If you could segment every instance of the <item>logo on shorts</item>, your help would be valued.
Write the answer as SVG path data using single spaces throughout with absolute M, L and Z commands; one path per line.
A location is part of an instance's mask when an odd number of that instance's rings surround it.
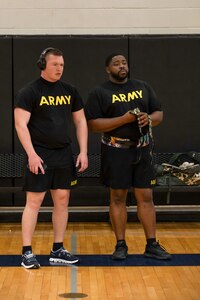
M 71 186 L 73 186 L 77 184 L 77 180 L 73 180 L 75 181 L 71 181 Z
M 156 183 L 156 179 L 152 179 L 154 180 L 151 180 L 151 185 L 155 185 Z

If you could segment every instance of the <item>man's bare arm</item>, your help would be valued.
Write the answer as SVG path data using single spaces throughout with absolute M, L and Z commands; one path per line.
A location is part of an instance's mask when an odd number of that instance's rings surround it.
M 42 165 L 43 161 L 37 154 L 35 151 L 32 143 L 30 134 L 27 126 L 30 119 L 31 113 L 23 109 L 19 108 L 15 108 L 14 112 L 15 126 L 18 137 L 23 147 L 27 154 L 30 171 L 36 174 L 38 174 L 38 168 L 40 169 L 43 174 L 44 174 L 44 170 Z
M 89 128 L 94 132 L 107 132 L 115 129 L 125 124 L 133 122 L 137 120 L 137 116 L 133 115 L 128 112 L 123 115 L 119 117 L 109 118 L 100 118 L 89 120 L 88 123 Z

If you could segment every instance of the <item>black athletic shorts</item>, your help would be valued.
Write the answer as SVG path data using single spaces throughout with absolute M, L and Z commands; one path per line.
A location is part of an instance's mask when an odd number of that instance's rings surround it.
M 61 168 L 61 167 L 48 168 L 45 170 L 45 174 L 37 174 L 39 175 L 34 174 L 27 168 L 26 172 L 25 173 L 25 183 L 23 189 L 24 191 L 37 192 L 44 192 L 51 189 L 53 190 L 56 189 L 72 189 L 77 183 L 77 178 L 75 165 L 70 166 L 72 167 L 65 167 Z
M 66 146 L 65 148 L 57 149 L 47 149 L 39 146 L 35 146 L 36 153 L 43 159 L 44 163 L 47 167 L 45 170 L 45 174 L 37 174 L 32 173 L 27 167 L 25 173 L 25 180 L 23 190 L 27 191 L 36 192 L 43 192 L 52 189 L 70 189 L 74 187 L 77 183 L 77 174 L 75 164 L 72 153 L 71 146 Z
M 128 149 L 112 147 L 102 143 L 101 146 L 101 173 L 103 184 L 114 189 L 128 189 L 132 187 L 139 188 L 152 188 L 155 183 L 155 174 L 153 166 L 151 150 L 149 145 L 141 148 L 133 147 Z

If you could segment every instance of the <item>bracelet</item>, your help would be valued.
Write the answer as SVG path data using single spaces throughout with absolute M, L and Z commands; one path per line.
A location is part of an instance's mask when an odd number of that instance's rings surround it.
M 148 116 L 148 121 L 150 126 L 152 126 L 152 118 L 149 114 Z
M 129 111 L 130 114 L 134 114 L 134 115 L 138 116 L 138 115 L 140 112 L 139 108 L 137 107 L 134 109 Z

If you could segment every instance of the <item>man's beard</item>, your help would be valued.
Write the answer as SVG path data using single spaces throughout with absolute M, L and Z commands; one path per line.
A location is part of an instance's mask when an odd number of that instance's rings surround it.
M 128 76 L 128 72 L 124 75 L 119 75 L 119 73 L 115 74 L 117 73 L 111 73 L 112 77 L 118 81 L 121 82 L 125 80 Z

